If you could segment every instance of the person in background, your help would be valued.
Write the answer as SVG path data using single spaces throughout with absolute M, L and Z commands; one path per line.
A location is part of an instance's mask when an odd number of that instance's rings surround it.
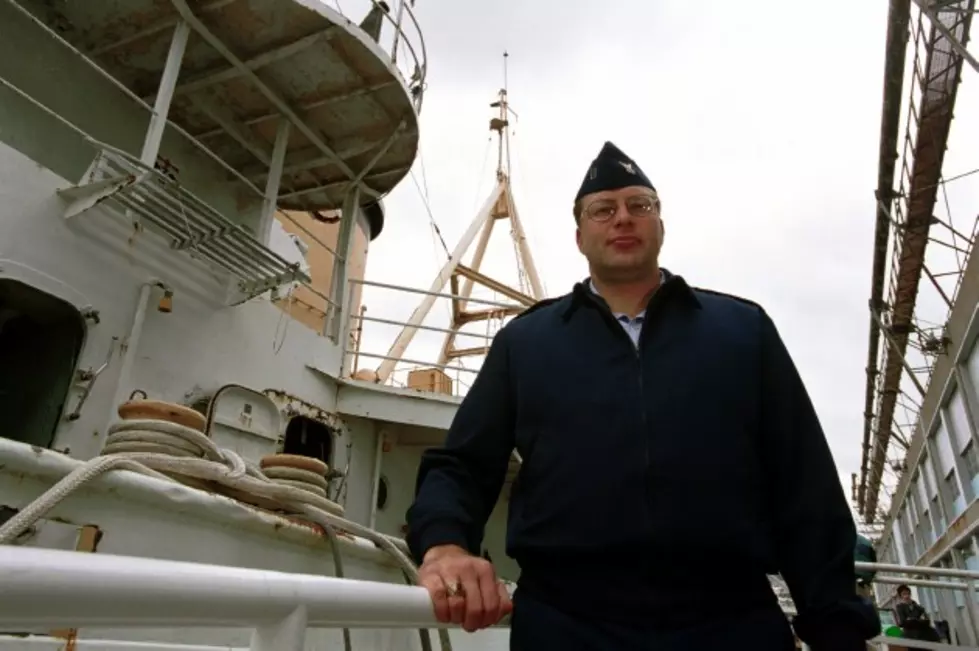
M 856 562 L 872 563 L 877 563 L 878 559 L 872 541 L 868 538 L 858 534 L 856 537 L 856 544 L 854 554 L 854 558 Z M 870 570 L 864 570 L 856 572 L 857 582 L 857 594 L 861 597 L 873 601 L 874 596 L 873 587 L 873 582 L 876 576 L 876 571 Z
M 898 600 L 894 608 L 896 623 L 902 630 L 905 638 L 910 639 L 937 642 L 941 641 L 937 631 L 932 627 L 930 619 L 926 611 L 917 602 L 912 599 L 910 588 L 906 585 L 900 585 L 897 590 Z
M 493 341 L 482 368 L 454 418 L 443 446 L 425 451 L 418 473 L 415 499 L 407 515 L 407 540 L 440 622 L 455 622 L 470 631 L 492 625 L 513 608 L 509 647 L 515 651 L 714 651 L 721 649 L 793 650 L 794 636 L 766 575 L 781 572 L 797 607 L 796 632 L 814 651 L 865 651 L 864 641 L 880 632 L 879 617 L 855 592 L 855 527 L 834 462 L 805 387 L 768 313 L 752 301 L 695 287 L 658 264 L 664 233 L 660 195 L 636 163 L 608 142 L 589 167 L 573 204 L 577 243 L 591 274 L 565 296 L 540 302 L 502 328 Z M 521 569 L 513 604 L 499 585 L 492 565 L 479 556 L 484 528 L 497 501 L 514 448 L 523 460 L 510 500 L 506 552 Z M 717 587 L 736 586 L 736 597 L 717 607 Z

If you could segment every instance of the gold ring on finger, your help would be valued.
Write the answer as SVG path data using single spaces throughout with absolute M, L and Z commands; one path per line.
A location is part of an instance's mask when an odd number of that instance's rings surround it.
M 447 594 L 450 597 L 459 596 L 461 593 L 461 589 L 458 580 L 446 584 L 446 588 Z

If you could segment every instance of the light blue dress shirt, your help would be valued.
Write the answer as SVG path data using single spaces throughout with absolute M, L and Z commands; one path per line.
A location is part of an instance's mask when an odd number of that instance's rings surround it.
M 621 325 L 632 341 L 638 349 L 639 339 L 643 327 L 645 314 L 642 313 L 633 318 L 624 313 L 614 313 L 613 315 Z M 589 277 L 589 288 L 596 295 L 600 295 Z M 664 274 L 660 270 L 660 283 L 664 282 Z

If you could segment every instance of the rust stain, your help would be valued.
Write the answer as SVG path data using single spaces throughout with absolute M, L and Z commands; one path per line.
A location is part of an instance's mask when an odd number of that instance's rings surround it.
M 324 540 L 329 540 L 326 532 L 322 526 L 306 519 L 302 516 L 297 514 L 291 514 L 260 507 L 253 504 L 243 502 L 239 502 L 239 504 L 264 515 L 275 517 L 276 521 L 272 525 L 273 531 L 278 532 L 288 528 L 293 529 L 298 528 L 304 530 L 313 534 L 317 537 Z M 352 534 L 338 529 L 336 532 L 338 537 L 351 541 L 357 540 Z
M 77 644 L 77 635 L 78 633 L 77 629 L 57 629 L 50 632 L 51 637 L 63 639 L 65 640 L 64 651 L 75 651 Z
M 317 420 L 336 430 L 336 434 L 342 436 L 344 429 L 343 420 L 336 414 L 331 413 L 299 397 L 280 389 L 273 389 L 269 388 L 262 392 L 273 401 L 286 416 L 303 416 Z
M 80 527 L 75 549 L 79 552 L 95 553 L 99 544 L 103 537 L 103 533 L 98 526 L 89 524 Z M 55 629 L 50 632 L 50 637 L 65 639 L 64 651 L 76 651 L 77 646 L 78 632 L 78 628 L 68 628 L 66 629 Z

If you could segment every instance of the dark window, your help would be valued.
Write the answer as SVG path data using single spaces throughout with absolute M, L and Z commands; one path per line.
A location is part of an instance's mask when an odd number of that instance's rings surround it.
M 286 428 L 283 453 L 312 457 L 320 460 L 332 467 L 333 430 L 322 422 L 303 416 L 294 416 L 290 420 Z
M 0 279 L 0 420 L 3 424 L 1 436 L 44 448 L 50 448 L 63 415 L 75 408 L 76 402 L 66 403 L 74 378 L 78 360 L 85 337 L 85 324 L 81 313 L 70 304 L 18 281 Z M 107 340 L 100 345 L 109 346 Z

